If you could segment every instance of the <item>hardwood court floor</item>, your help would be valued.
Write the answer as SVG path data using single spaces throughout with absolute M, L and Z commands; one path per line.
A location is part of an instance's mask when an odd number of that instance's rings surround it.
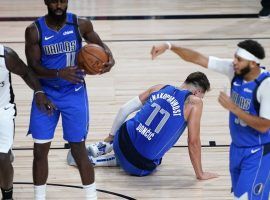
M 203 0 L 172 0 L 168 1 L 158 0 L 113 0 L 109 1 L 101 0 L 70 0 L 69 10 L 81 16 L 145 16 L 145 20 L 122 19 L 116 20 L 92 20 L 95 30 L 111 49 L 117 63 L 110 73 L 99 76 L 87 76 L 86 81 L 90 101 L 91 119 L 90 130 L 87 143 L 95 142 L 106 136 L 110 129 L 114 117 L 120 106 L 125 102 L 149 87 L 159 83 L 180 84 L 189 73 L 199 70 L 205 72 L 211 81 L 212 89 L 206 96 L 204 100 L 204 109 L 201 126 L 201 139 L 203 145 L 208 145 L 209 141 L 216 141 L 217 145 L 230 145 L 230 139 L 228 129 L 228 114 L 217 102 L 217 96 L 225 84 L 229 89 L 229 83 L 223 75 L 202 69 L 192 64 L 184 62 L 169 51 L 153 62 L 150 58 L 150 50 L 153 44 L 169 40 L 177 44 L 193 48 L 206 54 L 227 58 L 233 57 L 237 42 L 247 38 L 255 38 L 265 46 L 267 57 L 262 64 L 267 66 L 270 62 L 270 36 L 269 20 L 260 20 L 256 18 L 211 18 L 203 17 L 199 19 L 158 19 L 154 17 L 150 20 L 147 16 L 233 14 L 257 14 L 260 9 L 260 0 L 229 0 L 225 1 Z M 212 148 L 208 147 L 202 149 L 203 170 L 219 173 L 220 177 L 209 181 L 196 181 L 186 147 L 174 148 L 166 154 L 161 165 L 153 175 L 139 178 L 126 175 L 120 168 L 95 168 L 97 189 L 118 193 L 136 199 L 151 199 L 210 200 L 232 199 L 230 192 L 230 179 L 228 169 L 228 146 Z M 46 8 L 43 4 L 43 0 L 1 0 L 0 15 L 0 42 L 15 49 L 25 62 L 24 47 L 24 29 L 32 21 L 19 21 L 26 17 L 36 17 L 45 14 Z M 20 77 L 13 76 L 13 87 L 15 92 L 18 111 L 14 148 L 31 148 L 33 144 L 31 138 L 25 136 L 27 132 L 32 95 L 32 91 L 26 87 Z M 76 186 L 81 185 L 77 169 L 66 165 L 67 149 L 52 149 L 49 156 L 50 170 L 48 183 Z M 14 163 L 16 183 L 32 183 L 31 171 L 32 157 L 32 150 L 15 150 L 16 157 Z M 83 199 L 83 191 L 78 188 L 54 186 L 48 185 L 48 199 Z M 14 184 L 15 198 L 19 200 L 33 199 L 33 190 L 32 185 L 24 184 Z M 62 127 L 58 126 L 52 147 L 62 148 L 65 142 L 62 138 Z M 98 192 L 99 199 L 121 199 L 121 197 L 102 192 Z M 186 132 L 177 144 L 183 146 L 187 144 Z M 18 21 L 13 20 L 17 17 Z
M 203 148 L 203 164 L 206 171 L 218 172 L 220 176 L 219 178 L 207 181 L 199 181 L 195 179 L 193 170 L 189 160 L 188 153 L 186 148 L 173 148 L 163 159 L 162 164 L 154 174 L 146 177 L 136 177 L 127 175 L 120 168 L 112 167 L 95 168 L 97 188 L 103 190 L 121 194 L 134 199 L 189 199 L 204 200 L 231 199 L 229 194 L 230 182 L 229 177 L 227 172 L 228 166 L 227 162 L 228 158 L 228 148 L 217 147 L 215 148 Z M 51 172 L 49 176 L 48 183 L 53 184 L 78 185 L 80 179 L 76 168 L 67 166 L 65 161 L 65 157 L 67 150 L 51 150 L 49 158 Z M 27 150 L 23 151 L 19 150 L 14 153 L 16 153 L 16 159 L 14 164 L 15 168 L 15 181 L 24 182 L 28 182 L 31 175 L 32 152 Z M 48 186 L 48 199 L 83 199 L 83 193 L 81 189 L 55 186 Z M 33 199 L 32 187 L 29 185 L 15 185 L 15 199 Z M 125 199 L 112 194 L 108 194 L 103 192 L 98 192 L 99 199 Z

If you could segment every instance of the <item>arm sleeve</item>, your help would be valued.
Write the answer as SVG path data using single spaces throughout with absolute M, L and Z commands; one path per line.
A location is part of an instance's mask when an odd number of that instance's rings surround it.
M 219 73 L 226 75 L 231 81 L 234 75 L 233 60 L 231 59 L 221 59 L 216 57 L 210 56 L 209 55 L 208 69 L 210 69 Z
M 270 94 L 269 90 L 270 86 L 270 78 L 268 78 L 264 80 L 259 87 L 257 93 L 257 99 L 260 104 L 260 114 L 259 112 L 260 117 L 270 120 L 270 108 L 269 104 L 270 100 Z
M 139 96 L 136 96 L 121 107 L 118 112 L 114 120 L 111 130 L 110 135 L 112 135 L 114 136 L 115 134 L 121 126 L 125 121 L 129 114 L 130 114 L 140 109 L 142 106 L 143 105 L 140 99 L 139 100 Z

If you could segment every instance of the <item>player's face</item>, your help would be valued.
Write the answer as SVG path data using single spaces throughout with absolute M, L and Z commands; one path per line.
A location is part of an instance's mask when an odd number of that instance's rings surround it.
M 235 55 L 233 63 L 234 65 L 234 70 L 236 75 L 244 76 L 250 72 L 251 70 L 250 63 L 251 62 L 247 60 L 240 57 L 236 55 Z
M 45 0 L 45 4 L 47 5 L 48 10 L 48 14 L 57 20 L 62 20 L 66 19 L 66 15 L 68 4 L 68 0 Z

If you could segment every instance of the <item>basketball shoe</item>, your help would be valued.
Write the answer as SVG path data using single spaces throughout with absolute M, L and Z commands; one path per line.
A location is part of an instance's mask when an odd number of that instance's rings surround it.
M 77 166 L 76 161 L 75 162 L 74 158 L 71 153 L 71 150 L 69 150 L 67 156 L 67 161 L 68 165 L 73 166 Z M 96 165 L 96 161 L 92 156 L 88 155 L 89 160 L 92 164 L 94 167 Z
M 67 155 L 67 161 L 68 165 L 73 166 L 77 166 L 77 165 L 71 153 L 71 152 L 70 148 Z
M 114 154 L 110 154 L 108 155 L 102 155 L 95 158 L 91 156 L 89 156 L 89 159 L 93 166 L 96 167 L 110 167 L 119 166 L 118 160 L 117 159 Z
M 259 13 L 259 18 L 264 19 L 269 19 L 270 17 L 270 8 L 263 8 Z
M 112 151 L 113 147 L 113 143 L 111 143 L 113 142 L 109 143 L 103 141 L 98 142 L 93 144 L 90 144 L 87 148 L 88 154 L 93 157 L 95 158 L 102 155 L 106 154 Z

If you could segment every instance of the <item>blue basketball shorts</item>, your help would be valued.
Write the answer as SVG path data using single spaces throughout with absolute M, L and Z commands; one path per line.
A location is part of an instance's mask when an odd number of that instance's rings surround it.
M 269 200 L 270 198 L 270 152 L 270 143 L 264 145 L 252 147 L 248 147 L 242 148 L 238 147 L 231 143 L 230 150 L 230 171 L 231 175 L 232 187 L 233 192 L 236 199 L 261 200 Z
M 64 87 L 58 88 L 48 87 L 44 86 L 43 89 L 47 96 L 57 108 L 53 113 L 53 115 L 49 116 L 45 113 L 39 110 L 36 105 L 33 99 L 30 119 L 29 134 L 32 134 L 33 140 L 52 140 L 54 136 L 55 129 L 58 123 L 60 115 L 62 119 L 63 135 L 64 140 L 71 142 L 80 142 L 85 140 L 88 132 L 89 120 L 89 110 L 87 92 L 86 88 L 84 82 L 83 84 L 69 85 Z
M 121 145 L 119 142 L 119 137 L 121 137 L 120 134 L 128 134 L 126 128 L 125 123 L 117 132 L 114 138 L 113 145 L 115 156 L 119 164 L 123 169 L 125 172 L 131 175 L 138 176 L 145 176 L 151 174 L 155 169 L 148 170 L 139 168 L 136 166 L 131 162 L 130 163 L 131 158 L 136 164 L 136 160 L 140 159 L 140 156 L 137 156 L 133 154 L 131 157 L 131 155 L 127 158 L 124 153 L 121 149 Z M 131 144 L 129 143 L 128 147 L 130 147 Z M 128 151 L 127 148 L 126 151 Z

